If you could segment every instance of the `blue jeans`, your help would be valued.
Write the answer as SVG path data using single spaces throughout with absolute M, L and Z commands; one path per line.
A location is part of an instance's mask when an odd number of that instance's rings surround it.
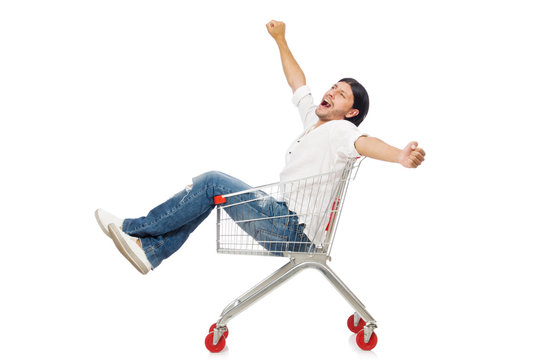
M 122 230 L 132 236 L 140 238 L 144 252 L 154 268 L 180 248 L 190 235 L 215 207 L 214 196 L 227 194 L 252 189 L 249 185 L 235 178 L 220 172 L 212 171 L 193 178 L 193 187 L 181 191 L 165 202 L 152 209 L 147 216 L 133 219 L 124 219 Z M 225 211 L 233 220 L 265 218 L 282 215 L 289 215 L 281 218 L 244 222 L 238 225 L 256 240 L 266 249 L 277 255 L 282 251 L 305 251 L 311 247 L 311 241 L 303 234 L 304 224 L 299 224 L 297 215 L 289 210 L 285 202 L 277 201 L 269 197 L 265 200 L 251 201 L 241 206 L 226 207 Z M 227 198 L 227 205 L 260 196 L 263 192 L 253 192 Z

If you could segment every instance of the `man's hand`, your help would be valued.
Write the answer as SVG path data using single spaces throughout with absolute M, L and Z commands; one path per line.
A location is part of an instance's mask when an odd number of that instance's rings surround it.
M 273 20 L 266 24 L 266 26 L 268 31 L 271 36 L 277 41 L 280 39 L 284 39 L 285 37 L 285 23 L 278 21 Z
M 425 154 L 424 150 L 418 147 L 418 143 L 414 141 L 409 143 L 400 153 L 398 162 L 402 165 L 407 168 L 417 168 L 424 160 Z

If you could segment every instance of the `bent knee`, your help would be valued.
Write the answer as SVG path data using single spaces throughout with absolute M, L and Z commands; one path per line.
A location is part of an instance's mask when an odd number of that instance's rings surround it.
M 219 179 L 227 177 L 227 175 L 221 172 L 217 171 L 209 171 L 204 173 L 200 176 L 207 178 L 214 179 Z
M 201 181 L 214 184 L 221 183 L 226 179 L 230 178 L 229 176 L 221 172 L 217 171 L 208 171 L 198 176 L 193 180 L 194 182 Z

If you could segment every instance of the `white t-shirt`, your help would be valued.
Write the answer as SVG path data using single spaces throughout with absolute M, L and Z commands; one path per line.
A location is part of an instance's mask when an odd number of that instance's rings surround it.
M 296 90 L 293 96 L 293 104 L 298 107 L 304 129 L 303 133 L 298 136 L 288 148 L 285 158 L 285 165 L 280 174 L 280 182 L 284 183 L 325 173 L 336 172 L 342 170 L 349 159 L 359 156 L 355 146 L 355 141 L 362 135 L 357 127 L 352 123 L 346 120 L 332 120 L 318 127 L 314 128 L 319 119 L 315 113 L 317 107 L 314 103 L 310 90 L 308 86 L 302 86 Z M 324 182 L 334 182 L 333 179 L 318 178 L 317 183 L 313 180 L 305 183 L 296 185 L 290 184 L 286 192 L 285 200 L 291 210 L 297 213 L 300 223 L 306 223 L 305 233 L 316 245 L 324 241 L 324 230 L 327 222 L 326 209 L 332 205 L 328 202 L 332 195 L 333 189 Z M 319 214 L 323 219 L 318 218 L 315 214 Z

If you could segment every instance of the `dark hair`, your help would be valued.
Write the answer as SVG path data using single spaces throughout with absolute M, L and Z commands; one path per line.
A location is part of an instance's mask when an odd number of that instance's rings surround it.
M 352 78 L 343 78 L 337 82 L 343 82 L 348 83 L 351 87 L 354 99 L 354 102 L 352 108 L 359 110 L 358 115 L 350 118 L 344 119 L 353 123 L 354 125 L 359 126 L 366 116 L 368 112 L 369 106 L 369 97 L 367 92 L 365 88 L 356 80 Z

